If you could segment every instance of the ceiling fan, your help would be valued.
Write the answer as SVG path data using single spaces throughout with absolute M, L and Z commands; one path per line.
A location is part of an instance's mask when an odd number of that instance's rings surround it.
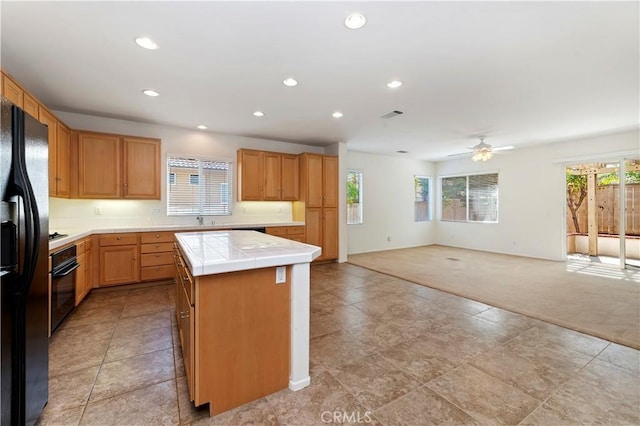
M 494 153 L 498 151 L 509 150 L 515 148 L 512 146 L 508 146 L 493 148 L 491 145 L 484 142 L 486 136 L 479 136 L 480 141 L 481 142 L 469 149 L 472 150 L 471 155 L 471 159 L 474 161 L 486 161 L 492 158 Z M 449 156 L 451 157 L 463 155 L 468 155 L 468 153 L 463 153 L 461 154 L 450 154 Z

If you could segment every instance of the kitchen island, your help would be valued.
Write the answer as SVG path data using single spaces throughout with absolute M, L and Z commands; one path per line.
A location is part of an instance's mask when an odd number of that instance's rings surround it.
M 211 415 L 217 414 L 288 387 L 294 391 L 309 386 L 309 304 L 310 262 L 321 254 L 318 247 L 252 231 L 184 232 L 176 234 L 176 313 L 190 398 L 197 407 L 208 402 Z

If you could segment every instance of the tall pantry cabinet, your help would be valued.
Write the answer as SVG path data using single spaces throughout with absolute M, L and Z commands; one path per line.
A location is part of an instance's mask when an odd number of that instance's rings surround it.
M 306 243 L 322 247 L 322 255 L 316 260 L 332 260 L 338 258 L 338 157 L 318 154 L 305 153 L 300 155 L 300 202 L 294 203 L 293 216 L 294 221 L 304 221 L 306 226 Z

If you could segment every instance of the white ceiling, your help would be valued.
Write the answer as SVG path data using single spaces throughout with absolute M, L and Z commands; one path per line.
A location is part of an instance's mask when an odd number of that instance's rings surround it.
M 484 133 L 489 144 L 521 146 L 636 128 L 639 120 L 639 2 L 210 2 L 1 2 L 1 66 L 51 109 L 193 128 L 199 124 L 207 125 L 210 131 L 317 145 L 346 141 L 348 149 L 394 155 L 396 150 L 407 150 L 413 158 L 436 160 L 478 143 L 477 136 Z M 366 15 L 366 27 L 355 31 L 344 28 L 343 19 L 354 10 Z M 143 34 L 158 42 L 160 50 L 146 51 L 132 41 Z M 157 99 L 141 95 L 141 89 L 152 88 L 162 93 Z M 286 77 L 295 77 L 300 85 L 290 89 L 281 83 Z M 405 82 L 396 90 L 385 87 L 392 78 Z M 395 109 L 405 114 L 386 120 L 379 117 Z M 262 119 L 251 116 L 256 109 L 266 112 Z M 341 120 L 330 117 L 335 110 L 345 113 Z

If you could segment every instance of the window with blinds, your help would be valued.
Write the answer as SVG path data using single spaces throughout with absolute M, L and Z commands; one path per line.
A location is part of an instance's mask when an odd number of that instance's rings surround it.
M 167 164 L 167 175 L 169 181 L 167 187 L 167 215 L 231 215 L 231 190 L 232 163 L 221 161 L 172 157 L 168 157 Z
M 479 222 L 498 223 L 498 173 L 487 174 L 447 177 L 441 179 L 441 192 L 442 196 L 441 211 L 441 217 L 443 221 L 458 221 Z

